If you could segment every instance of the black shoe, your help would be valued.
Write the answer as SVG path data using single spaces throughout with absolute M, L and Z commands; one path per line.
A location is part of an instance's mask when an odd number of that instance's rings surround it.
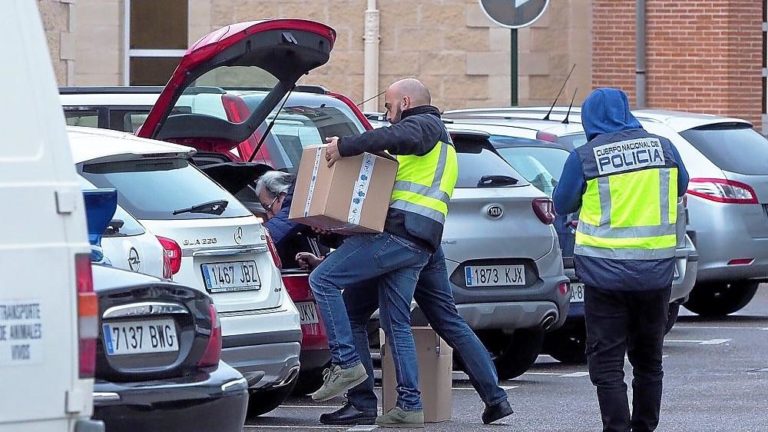
M 320 423 L 327 425 L 374 425 L 378 413 L 376 411 L 366 412 L 360 411 L 351 404 L 348 403 L 338 410 L 330 413 L 322 414 L 320 417 Z
M 486 407 L 482 415 L 482 420 L 484 424 L 489 424 L 494 422 L 498 420 L 513 414 L 513 411 L 508 401 L 505 400 L 492 406 L 486 406 Z

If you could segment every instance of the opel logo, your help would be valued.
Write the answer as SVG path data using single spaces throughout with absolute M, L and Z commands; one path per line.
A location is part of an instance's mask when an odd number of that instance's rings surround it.
M 243 231 L 242 227 L 238 227 L 235 231 L 234 235 L 234 239 L 235 243 L 240 244 L 242 244 L 243 236 Z
M 488 216 L 492 218 L 496 219 L 500 218 L 503 214 L 503 210 L 501 206 L 497 205 L 493 205 L 489 207 L 488 206 L 487 212 Z
M 128 261 L 129 267 L 132 271 L 136 272 L 139 271 L 141 262 L 137 251 L 133 246 L 129 251 Z

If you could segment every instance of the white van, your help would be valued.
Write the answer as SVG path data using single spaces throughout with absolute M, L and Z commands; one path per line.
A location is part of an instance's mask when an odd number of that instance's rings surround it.
M 48 431 L 103 432 L 103 424 L 91 420 L 93 381 L 97 327 L 97 305 L 93 289 L 86 223 L 82 196 L 70 152 L 51 62 L 36 2 L 25 0 L 4 1 L 0 15 L 0 49 L 7 60 L 0 69 L 0 82 L 5 83 L 3 104 L 0 108 L 0 129 L 3 135 L 0 145 L 0 200 L 3 204 L 0 228 L 0 352 L 0 432 Z

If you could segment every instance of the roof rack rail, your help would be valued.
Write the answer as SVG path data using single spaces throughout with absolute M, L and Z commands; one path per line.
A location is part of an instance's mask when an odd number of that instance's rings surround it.
M 148 94 L 161 92 L 163 88 L 162 86 L 77 86 L 73 87 L 59 87 L 59 94 L 104 94 L 115 93 L 138 94 Z
M 164 86 L 77 86 L 75 87 L 59 87 L 59 94 L 149 94 L 157 94 L 163 92 Z M 190 87 L 185 90 L 183 94 L 224 94 L 226 91 L 218 87 L 208 86 L 201 86 L 197 87 Z

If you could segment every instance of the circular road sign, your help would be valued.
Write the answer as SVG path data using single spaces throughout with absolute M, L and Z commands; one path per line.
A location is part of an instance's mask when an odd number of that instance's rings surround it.
M 514 29 L 529 26 L 542 16 L 550 0 L 480 0 L 481 7 L 487 16 L 493 21 L 500 26 Z

